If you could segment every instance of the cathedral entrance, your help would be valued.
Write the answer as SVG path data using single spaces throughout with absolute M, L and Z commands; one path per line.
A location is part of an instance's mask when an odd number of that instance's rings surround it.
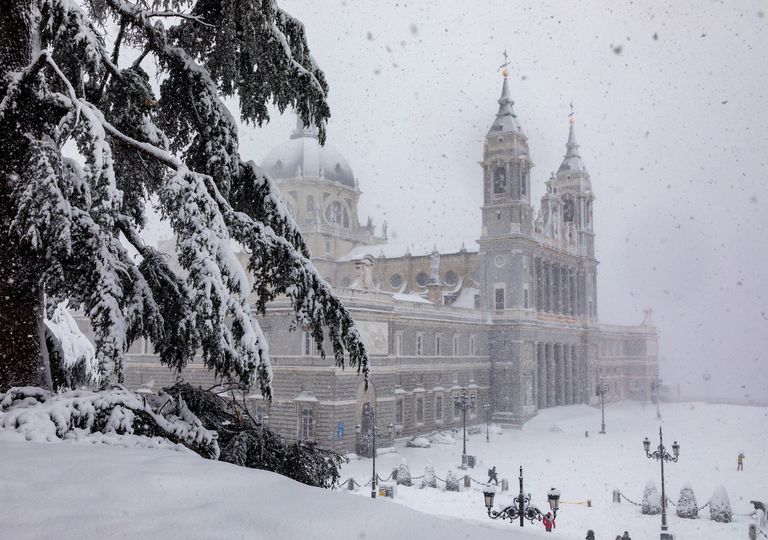
M 360 424 L 360 429 L 357 436 L 356 449 L 357 456 L 372 458 L 373 456 L 373 443 L 374 421 L 375 419 L 373 405 L 369 402 L 365 402 L 363 405 Z

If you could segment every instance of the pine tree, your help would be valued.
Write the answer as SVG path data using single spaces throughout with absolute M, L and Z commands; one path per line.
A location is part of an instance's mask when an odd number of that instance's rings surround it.
M 221 98 L 238 96 L 241 121 L 260 125 L 269 120 L 268 102 L 282 111 L 292 106 L 306 124 L 316 124 L 323 143 L 328 112 L 325 78 L 310 56 L 303 25 L 269 0 L 15 0 L 7 3 L 0 18 L 0 261 L 0 390 L 19 385 L 52 385 L 44 324 L 46 299 L 50 305 L 66 300 L 89 317 L 95 333 L 96 357 L 102 386 L 123 382 L 123 356 L 135 338 L 147 337 L 165 365 L 179 371 L 200 350 L 204 364 L 219 377 L 256 385 L 269 397 L 271 372 L 264 335 L 254 317 L 279 295 L 285 295 L 294 307 L 296 324 L 310 330 L 321 352 L 324 338 L 331 341 L 336 365 L 348 363 L 368 378 L 367 355 L 349 314 L 309 261 L 309 251 L 273 184 L 254 164 L 239 158 L 237 125 Z M 183 272 L 174 272 L 162 255 L 141 240 L 145 205 L 152 196 L 177 237 L 176 249 Z M 232 251 L 232 240 L 246 248 L 251 282 Z M 156 64 L 161 87 L 157 96 L 142 65 Z M 104 28 L 114 25 L 118 30 L 112 51 L 105 49 Z M 120 54 L 125 46 L 141 51 L 138 58 L 128 63 Z
M 656 487 L 654 481 L 649 481 L 646 485 L 643 494 L 641 514 L 654 515 L 661 513 L 661 496 Z
M 694 519 L 698 517 L 698 504 L 693 490 L 690 484 L 686 484 L 681 490 L 676 509 L 677 515 L 682 518 Z
M 412 486 L 412 479 L 410 471 L 405 458 L 403 458 L 398 468 L 397 475 L 397 484 L 407 486 Z
M 432 460 L 428 460 L 425 469 L 422 484 L 423 489 L 427 487 L 433 488 L 437 488 L 437 482 L 434 467 L 431 461 Z
M 725 489 L 723 486 L 718 486 L 714 491 L 710 501 L 710 516 L 712 520 L 724 523 L 728 523 L 732 521 L 732 512 L 729 498 Z
M 446 477 L 446 482 L 445 491 L 451 491 L 456 492 L 460 491 L 460 483 L 459 478 L 453 470 L 448 470 Z

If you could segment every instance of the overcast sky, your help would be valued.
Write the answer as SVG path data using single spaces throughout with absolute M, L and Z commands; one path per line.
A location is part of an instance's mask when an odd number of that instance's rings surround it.
M 566 147 L 568 104 L 573 101 L 577 118 L 577 136 L 596 196 L 595 215 L 600 320 L 607 323 L 638 324 L 644 307 L 652 307 L 660 336 L 662 378 L 686 391 L 701 391 L 703 371 L 712 372 L 711 393 L 768 399 L 768 276 L 768 222 L 764 214 L 768 196 L 768 82 L 768 1 L 581 2 L 433 1 L 282 0 L 279 5 L 305 23 L 311 51 L 328 78 L 332 113 L 328 142 L 348 157 L 362 189 L 361 221 L 370 215 L 378 225 L 385 218 L 400 241 L 422 239 L 479 238 L 480 226 L 482 141 L 495 115 L 501 85 L 500 66 L 505 48 L 512 63 L 510 81 L 516 111 L 529 141 L 533 162 L 532 187 L 536 208 L 549 174 L 558 167 Z M 241 128 L 242 155 L 259 162 L 274 145 L 286 139 L 295 121 L 292 115 L 277 116 L 263 129 Z

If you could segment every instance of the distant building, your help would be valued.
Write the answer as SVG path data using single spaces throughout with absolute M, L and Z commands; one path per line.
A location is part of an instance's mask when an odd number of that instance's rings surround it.
M 494 423 L 518 427 L 543 408 L 580 403 L 595 404 L 594 387 L 599 378 L 610 385 L 609 399 L 649 399 L 651 382 L 658 374 L 657 334 L 649 311 L 638 327 L 598 324 L 597 267 L 594 250 L 593 195 L 590 176 L 581 158 L 572 116 L 565 155 L 558 171 L 549 178 L 538 211 L 531 205 L 530 172 L 533 165 L 525 135 L 516 116 L 505 75 L 498 111 L 485 140 L 482 163 L 483 201 L 479 240 L 455 245 L 399 245 L 387 242 L 386 224 L 378 236 L 372 224 L 360 225 L 358 218 L 359 185 L 347 161 L 330 146 L 320 146 L 315 129 L 297 126 L 289 140 L 270 152 L 261 166 L 275 179 L 312 252 L 314 263 L 351 311 L 370 353 L 372 377 L 367 393 L 353 370 L 342 370 L 321 359 L 308 332 L 288 331 L 294 314 L 287 301 L 274 303 L 260 322 L 268 338 L 274 376 L 274 398 L 270 404 L 253 395 L 251 403 L 256 415 L 268 414 L 271 427 L 290 438 L 310 438 L 338 450 L 368 452 L 367 441 L 358 441 L 354 426 L 361 424 L 365 433 L 375 411 L 379 428 L 393 422 L 398 437 L 403 437 L 460 425 L 460 416 L 453 399 L 464 389 L 476 396 L 477 408 L 469 415 L 472 422 L 484 421 L 484 405 L 489 404 Z M 160 386 L 175 377 L 154 358 L 146 343 L 137 342 L 128 358 L 127 383 L 133 387 L 153 381 Z M 191 363 L 181 375 L 192 383 L 208 384 L 212 377 L 200 363 Z

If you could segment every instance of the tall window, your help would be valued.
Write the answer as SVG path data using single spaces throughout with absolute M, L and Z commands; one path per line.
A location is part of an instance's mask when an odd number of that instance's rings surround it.
M 395 337 L 395 343 L 396 341 L 395 347 L 397 357 L 398 356 L 402 356 L 403 354 L 403 338 L 402 333 L 397 333 Z
M 419 334 L 416 338 L 416 355 L 420 357 L 423 353 L 423 335 Z
M 453 399 L 453 403 L 454 405 L 453 410 L 453 414 L 454 418 L 459 418 L 460 416 L 460 410 L 457 403 L 458 395 L 459 394 L 454 394 Z
M 435 419 L 439 421 L 443 420 L 444 401 L 443 394 L 435 394 Z
M 459 353 L 459 336 L 460 335 L 456 334 L 453 337 L 453 355 L 458 357 Z
M 315 341 L 310 332 L 304 330 L 303 335 L 302 354 L 305 356 L 312 356 L 317 354 L 317 349 Z
M 314 432 L 314 428 L 313 409 L 310 407 L 305 407 L 301 409 L 300 430 L 300 438 L 304 440 L 309 440 L 313 439 Z
M 416 399 L 416 423 L 424 423 L 424 400 L 423 396 L 417 396 Z
M 403 425 L 404 409 L 404 402 L 403 398 L 397 398 L 395 405 L 395 423 L 398 425 Z
M 520 177 L 521 183 L 520 187 L 522 195 L 526 195 L 527 191 L 527 174 L 528 172 L 526 167 L 521 168 L 521 175 Z
M 441 336 L 437 335 L 435 339 L 435 356 L 440 356 L 441 354 Z
M 506 172 L 504 167 L 498 167 L 494 170 L 493 177 L 494 194 L 498 194 L 506 192 Z
M 475 354 L 475 336 L 471 334 L 470 339 L 469 352 L 470 356 L 474 356 Z
M 495 310 L 503 310 L 505 307 L 505 292 L 504 288 L 496 288 L 494 296 L 495 300 Z
M 525 287 L 523 291 L 524 293 L 524 306 L 525 308 L 529 308 L 529 290 L 526 288 Z

